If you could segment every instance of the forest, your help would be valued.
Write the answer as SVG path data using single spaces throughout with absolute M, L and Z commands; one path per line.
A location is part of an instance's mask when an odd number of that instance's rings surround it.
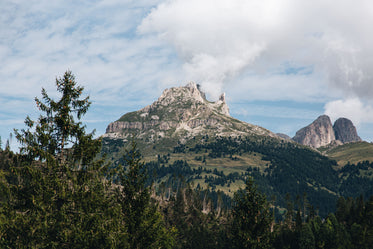
M 188 176 L 201 174 L 209 169 L 191 168 L 186 161 L 180 160 L 165 167 L 167 156 L 159 156 L 157 161 L 144 163 L 134 140 L 115 168 L 101 153 L 102 140 L 94 138 L 94 133 L 88 133 L 81 119 L 90 108 L 89 96 L 83 97 L 84 88 L 78 85 L 73 74 L 69 71 L 55 81 L 60 98 L 56 101 L 42 88 L 42 99 L 34 98 L 41 115 L 36 121 L 26 116 L 24 129 L 13 131 L 21 146 L 19 154 L 11 151 L 8 141 L 0 153 L 0 248 L 7 248 L 370 248 L 373 243 L 373 198 L 367 192 L 357 197 L 349 197 L 349 185 L 354 184 L 356 169 L 364 170 L 373 166 L 368 162 L 343 167 L 339 173 L 345 175 L 341 187 L 337 190 L 329 178 L 322 179 L 323 185 L 336 191 L 345 191 L 346 196 L 335 199 L 333 211 L 322 217 L 308 199 L 315 198 L 306 188 L 297 190 L 294 195 L 288 194 L 282 202 L 286 208 L 280 211 L 261 189 L 263 178 L 254 177 L 260 175 L 253 169 L 242 175 L 236 174 L 226 175 L 218 170 L 211 172 L 220 178 L 205 178 L 211 185 L 228 184 L 237 179 L 245 179 L 245 186 L 234 193 L 232 198 L 214 189 L 206 190 L 191 185 Z M 215 144 L 207 143 L 203 149 L 208 149 L 210 157 L 231 156 L 251 150 L 268 155 L 268 161 L 273 162 L 273 171 L 270 175 L 273 182 L 282 174 L 274 170 L 286 167 L 287 158 L 293 158 L 302 166 L 302 160 L 307 160 L 307 155 L 299 159 L 296 154 L 284 156 L 289 152 L 286 146 L 265 146 L 265 142 L 255 142 L 242 138 L 239 142 L 223 138 Z M 325 175 L 331 168 L 322 166 L 325 162 L 334 164 L 321 156 L 313 166 L 314 171 L 325 170 Z M 155 175 L 167 177 L 168 181 L 155 187 Z M 279 184 L 275 188 L 285 193 L 287 186 Z M 299 176 L 295 173 L 288 178 Z M 271 152 L 263 153 L 271 147 Z M 174 148 L 181 151 L 186 148 Z
M 368 200 L 373 194 L 373 180 L 371 176 L 373 171 L 373 162 L 363 161 L 356 164 L 347 163 L 344 167 L 338 166 L 336 162 L 316 151 L 292 143 L 259 136 L 243 137 L 223 137 L 211 138 L 203 135 L 199 143 L 185 144 L 179 144 L 173 148 L 173 153 L 158 155 L 156 160 L 145 162 L 148 170 L 148 183 L 155 183 L 156 187 L 161 184 L 162 188 L 157 188 L 157 194 L 161 194 L 164 188 L 169 188 L 176 190 L 180 181 L 184 181 L 198 188 L 207 188 L 216 206 L 217 193 L 223 196 L 224 206 L 231 207 L 231 199 L 226 191 L 222 193 L 221 189 L 230 190 L 230 187 L 238 182 L 244 182 L 249 177 L 253 177 L 260 191 L 266 195 L 268 200 L 275 200 L 275 220 L 283 220 L 283 209 L 287 204 L 287 194 L 294 201 L 305 194 L 309 203 L 322 218 L 335 211 L 337 201 L 340 196 L 346 198 L 351 197 L 356 198 L 361 195 Z M 238 167 L 240 171 L 223 170 L 229 168 L 229 161 L 235 162 L 248 155 L 253 155 L 261 158 L 267 165 L 260 167 L 247 165 Z M 225 159 L 218 167 L 211 167 L 210 162 L 216 159 Z M 111 144 L 111 148 L 115 148 L 116 140 L 106 142 Z M 179 158 L 185 155 L 184 160 L 172 160 L 175 155 Z M 123 163 L 122 158 L 116 163 Z

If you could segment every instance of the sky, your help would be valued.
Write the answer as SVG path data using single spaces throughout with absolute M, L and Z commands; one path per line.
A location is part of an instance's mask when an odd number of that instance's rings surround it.
M 209 100 L 215 101 L 221 93 L 225 92 L 231 116 L 276 132 L 294 136 L 297 130 L 309 124 L 322 114 L 328 114 L 333 122 L 340 117 L 350 118 L 357 128 L 359 135 L 366 141 L 373 142 L 373 45 L 373 34 L 370 27 L 373 22 L 373 3 L 368 0 L 265 0 L 92 0 L 88 1 L 56 0 L 0 0 L 0 100 L 0 133 L 3 143 L 10 138 L 13 147 L 18 147 L 10 134 L 14 128 L 20 129 L 25 128 L 24 121 L 27 115 L 36 120 L 39 114 L 34 102 L 34 97 L 40 97 L 42 86 L 52 97 L 58 98 L 54 81 L 68 70 L 73 72 L 79 85 L 84 86 L 84 94 L 90 96 L 92 106 L 83 120 L 89 132 L 96 129 L 96 136 L 103 135 L 108 124 L 118 119 L 125 113 L 137 110 L 155 101 L 165 88 L 185 85 L 192 81 L 201 85 Z

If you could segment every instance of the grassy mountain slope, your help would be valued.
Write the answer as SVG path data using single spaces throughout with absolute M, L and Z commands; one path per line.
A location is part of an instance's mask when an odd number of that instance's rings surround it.
M 373 145 L 372 143 L 364 142 L 356 142 L 354 143 L 349 143 L 345 144 L 329 149 L 324 152 L 328 157 L 338 162 L 338 165 L 343 166 L 347 164 L 349 162 L 352 164 L 356 164 L 363 161 L 368 161 L 373 162 Z
M 196 142 L 194 138 L 184 144 L 175 145 L 167 154 L 160 153 L 156 156 L 145 156 L 144 159 L 147 163 L 151 176 L 155 182 L 156 186 L 162 186 L 177 187 L 179 175 L 185 181 L 197 187 L 214 191 L 222 191 L 230 197 L 239 187 L 243 187 L 246 176 L 253 176 L 260 189 L 270 197 L 275 197 L 277 205 L 282 207 L 286 205 L 285 197 L 288 192 L 295 201 L 297 196 L 302 196 L 306 193 L 311 204 L 320 211 L 320 214 L 324 215 L 333 210 L 339 192 L 338 187 L 339 182 L 337 173 L 333 168 L 335 162 L 315 151 L 306 147 L 267 136 L 229 137 L 210 137 L 206 136 Z M 123 163 L 117 157 L 115 163 Z M 111 139 L 104 142 L 110 144 Z M 156 146 L 154 152 L 158 151 Z

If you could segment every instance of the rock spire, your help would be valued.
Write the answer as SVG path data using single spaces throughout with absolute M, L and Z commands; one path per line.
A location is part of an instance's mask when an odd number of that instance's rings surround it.
M 335 121 L 333 128 L 335 133 L 336 139 L 342 142 L 343 143 L 356 142 L 361 141 L 361 138 L 358 136 L 356 128 L 353 124 L 352 121 L 346 118 L 340 118 Z
M 301 144 L 310 146 L 316 148 L 330 144 L 331 142 L 335 140 L 335 136 L 330 118 L 326 115 L 322 115 L 317 118 L 314 122 L 296 132 L 296 134 L 293 138 L 293 140 Z
M 355 127 L 350 119 L 344 118 L 340 118 L 332 125 L 330 118 L 326 115 L 322 115 L 317 118 L 314 122 L 296 132 L 296 134 L 293 138 L 293 140 L 301 144 L 309 146 L 316 148 L 327 145 L 332 144 L 342 144 L 352 142 L 357 142 L 362 140 L 358 135 Z

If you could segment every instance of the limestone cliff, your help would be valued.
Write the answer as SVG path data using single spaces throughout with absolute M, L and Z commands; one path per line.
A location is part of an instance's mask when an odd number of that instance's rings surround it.
M 335 122 L 333 127 L 330 119 L 327 115 L 322 115 L 316 119 L 313 123 L 299 130 L 293 138 L 293 140 L 301 144 L 309 146 L 316 148 L 329 145 L 333 147 L 333 146 L 337 146 L 345 143 L 362 141 L 358 135 L 355 127 L 352 122 L 348 119 L 344 118 L 340 118 Z
M 296 132 L 296 134 L 293 138 L 293 140 L 301 144 L 310 146 L 316 148 L 330 144 L 331 142 L 335 140 L 335 136 L 332 124 L 330 119 L 327 115 L 323 115 L 318 117 L 314 122 Z

